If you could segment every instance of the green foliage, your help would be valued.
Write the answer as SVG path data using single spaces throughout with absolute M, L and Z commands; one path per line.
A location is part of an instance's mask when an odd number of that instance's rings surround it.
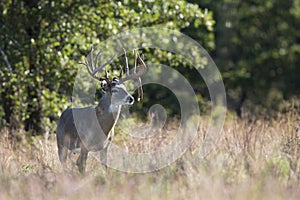
M 197 5 L 181 1 L 170 0 L 164 1 L 104 1 L 67 0 L 57 1 L 47 0 L 25 1 L 7 1 L 0 2 L 0 48 L 1 52 L 0 59 L 0 92 L 1 96 L 0 103 L 0 113 L 1 123 L 8 125 L 12 128 L 24 128 L 36 134 L 44 133 L 44 129 L 54 129 L 50 121 L 57 118 L 64 109 L 68 107 L 73 85 L 77 70 L 77 61 L 82 61 L 92 45 L 97 44 L 109 37 L 125 30 L 137 27 L 147 27 L 158 25 L 173 29 L 180 29 L 190 27 L 204 27 L 208 30 L 212 30 L 213 21 L 210 15 L 206 15 Z
M 289 178 L 290 174 L 290 167 L 288 159 L 283 157 L 278 156 L 276 157 L 272 157 L 272 158 L 268 160 L 267 165 L 267 169 L 266 169 L 268 173 L 272 174 L 272 175 L 277 177 L 283 182 L 287 182 Z

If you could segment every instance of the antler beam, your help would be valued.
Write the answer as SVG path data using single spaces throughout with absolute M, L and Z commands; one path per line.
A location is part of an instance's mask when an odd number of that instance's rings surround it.
M 128 61 L 126 54 L 126 52 L 124 48 L 125 60 L 126 64 L 125 69 L 126 77 L 122 78 L 120 75 L 120 83 L 124 83 L 126 81 L 134 79 L 138 79 L 138 101 L 139 101 L 143 98 L 143 94 L 141 78 L 140 78 L 146 71 L 146 65 L 143 60 L 140 56 L 141 55 L 137 55 L 137 51 L 135 49 L 134 52 L 134 66 L 133 73 L 131 74 L 129 74 Z M 137 58 L 138 58 L 141 64 L 139 67 L 138 73 L 137 70 Z
M 112 57 L 106 62 L 102 65 L 97 67 L 98 63 L 99 56 L 103 53 L 100 51 L 96 54 L 96 58 L 94 61 L 93 57 L 93 53 L 94 49 L 93 46 L 92 46 L 90 54 L 87 57 L 84 63 L 80 62 L 79 64 L 82 64 L 86 66 L 87 68 L 88 73 L 94 78 L 100 81 L 102 81 L 108 79 L 108 75 L 106 66 L 112 62 L 116 56 L 115 54 L 113 57 Z M 104 68 L 105 66 L 105 78 L 100 77 L 96 76 L 96 73 L 100 71 L 100 70 Z

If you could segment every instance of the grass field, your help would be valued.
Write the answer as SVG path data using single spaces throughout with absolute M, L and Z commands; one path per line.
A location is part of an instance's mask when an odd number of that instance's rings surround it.
M 154 172 L 137 174 L 119 172 L 110 168 L 106 169 L 91 156 L 88 158 L 86 175 L 80 175 L 71 163 L 67 173 L 62 172 L 58 159 L 55 134 L 47 134 L 43 137 L 26 139 L 23 132 L 15 132 L 11 133 L 5 129 L 1 129 L 0 150 L 0 199 L 300 199 L 300 117 L 293 112 L 279 116 L 275 120 L 251 119 L 235 119 L 227 120 L 220 137 L 214 149 L 204 158 L 199 157 L 199 147 L 207 127 L 206 120 L 201 121 L 197 139 L 186 153 L 178 160 L 170 166 Z M 122 133 L 115 140 L 121 144 L 125 137 Z M 126 143 L 129 149 L 135 149 L 134 143 Z M 173 123 L 168 125 L 168 131 L 172 132 Z M 11 134 L 15 135 L 12 139 Z

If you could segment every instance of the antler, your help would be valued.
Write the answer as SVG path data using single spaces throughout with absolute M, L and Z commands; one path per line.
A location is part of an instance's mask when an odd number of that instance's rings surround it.
M 117 56 L 115 55 L 108 60 L 107 62 L 102 65 L 98 67 L 97 68 L 98 63 L 98 59 L 102 52 L 100 51 L 96 54 L 96 58 L 94 61 L 93 57 L 93 53 L 94 49 L 92 45 L 91 50 L 91 51 L 87 57 L 84 63 L 80 62 L 79 64 L 82 64 L 86 66 L 87 68 L 88 73 L 94 78 L 100 81 L 106 80 L 108 79 L 108 75 L 107 71 L 106 66 L 111 63 L 114 58 Z M 96 76 L 96 73 L 100 71 L 100 70 L 105 67 L 105 78 L 100 77 Z
M 138 54 L 138 59 L 140 60 L 141 64 L 139 69 L 137 73 L 137 52 L 138 51 L 134 50 L 134 67 L 133 74 L 129 74 L 128 64 L 128 60 L 127 58 L 125 49 L 123 49 L 124 51 L 126 64 L 125 68 L 125 72 L 126 76 L 123 78 L 121 77 L 122 73 L 120 73 L 120 83 L 124 83 L 126 81 L 134 79 L 138 79 L 138 101 L 139 101 L 143 98 L 143 94 L 141 78 L 140 78 L 146 71 L 146 66 L 142 58 Z
M 140 78 L 146 71 L 146 66 L 144 62 L 140 56 L 138 56 L 138 58 L 140 61 L 142 65 L 140 65 L 140 68 L 138 72 L 135 71 L 135 69 L 133 74 L 126 73 L 125 71 L 126 75 L 123 79 L 121 76 L 119 81 L 120 83 L 124 83 L 124 82 L 129 80 L 136 79 Z M 136 50 L 135 53 L 136 55 Z M 127 64 L 126 65 L 127 67 Z M 136 69 L 136 66 L 135 67 Z

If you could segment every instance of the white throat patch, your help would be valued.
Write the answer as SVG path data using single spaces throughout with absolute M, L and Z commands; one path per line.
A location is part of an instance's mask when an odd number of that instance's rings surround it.
M 109 111 L 110 113 L 117 112 L 118 111 L 120 106 L 118 105 L 113 106 L 111 103 L 109 107 Z

